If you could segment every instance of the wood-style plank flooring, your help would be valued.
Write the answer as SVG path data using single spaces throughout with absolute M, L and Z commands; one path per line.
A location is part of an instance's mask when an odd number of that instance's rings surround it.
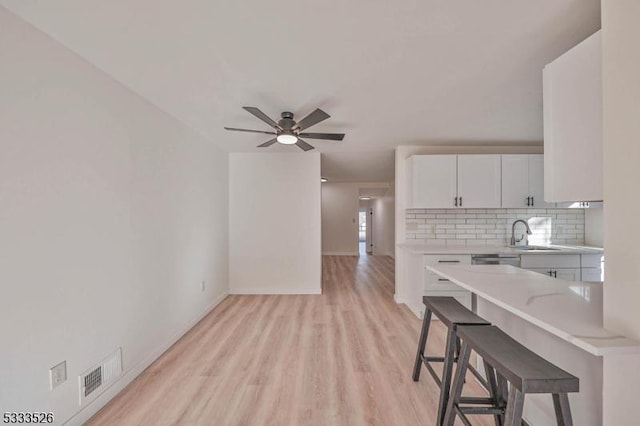
M 89 421 L 89 425 L 322 425 L 434 425 L 439 390 L 424 368 L 420 382 L 413 382 L 411 376 L 421 322 L 405 307 L 394 302 L 394 264 L 392 258 L 379 256 L 324 256 L 323 261 L 323 294 L 292 296 L 231 296 L 227 298 Z M 437 322 L 429 338 L 428 353 L 443 353 L 443 327 Z M 480 395 L 479 387 L 469 378 L 464 393 Z M 492 425 L 494 421 L 488 417 L 475 418 L 473 424 Z

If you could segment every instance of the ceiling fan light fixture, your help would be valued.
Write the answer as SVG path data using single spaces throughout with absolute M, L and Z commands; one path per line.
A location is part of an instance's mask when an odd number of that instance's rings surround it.
M 298 137 L 292 134 L 288 134 L 284 133 L 283 134 L 279 134 L 277 137 L 277 141 L 282 144 L 289 145 L 290 145 L 294 144 L 298 142 Z

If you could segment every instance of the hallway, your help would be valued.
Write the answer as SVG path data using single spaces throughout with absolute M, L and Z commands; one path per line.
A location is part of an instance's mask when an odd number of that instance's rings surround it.
M 411 376 L 420 322 L 407 308 L 394 302 L 394 259 L 383 256 L 324 256 L 323 261 L 323 294 L 316 296 L 230 296 L 225 300 L 90 421 L 90 425 L 367 425 L 433 425 L 439 390 L 426 372 L 419 383 L 412 382 Z M 430 337 L 429 352 L 436 354 L 443 345 L 441 328 L 437 327 Z M 481 424 L 491 425 L 490 418 L 482 418 Z

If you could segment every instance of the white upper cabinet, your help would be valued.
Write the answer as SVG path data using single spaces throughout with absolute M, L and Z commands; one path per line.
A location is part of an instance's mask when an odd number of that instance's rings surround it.
M 493 208 L 501 205 L 501 155 L 458 155 L 458 207 L 469 208 Z
M 531 197 L 531 207 L 538 208 L 551 208 L 555 207 L 555 203 L 546 201 L 544 194 L 544 154 L 533 154 L 528 155 L 529 177 L 529 193 Z
M 593 35 L 545 67 L 543 74 L 544 106 L 544 191 L 545 199 L 550 202 L 603 200 L 603 178 L 602 165 L 603 140 L 602 117 L 602 42 L 601 31 Z
M 454 207 L 454 202 L 457 195 L 457 155 L 417 155 L 411 157 L 407 160 L 409 164 L 409 181 L 408 208 L 450 208 Z
M 501 167 L 500 155 L 416 155 L 408 158 L 409 168 L 409 177 L 408 208 L 495 208 L 500 206 L 501 196 Z
M 509 208 L 553 208 L 556 204 L 545 202 L 543 193 L 544 189 L 544 156 L 541 154 L 524 154 L 522 155 L 502 155 L 502 207 Z
M 502 207 L 509 208 L 525 208 L 530 206 L 529 179 L 529 162 L 528 155 L 502 155 Z

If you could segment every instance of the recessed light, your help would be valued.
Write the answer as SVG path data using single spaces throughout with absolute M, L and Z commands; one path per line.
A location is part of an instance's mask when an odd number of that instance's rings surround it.
M 359 199 L 364 200 L 369 200 L 372 198 L 367 196 L 366 196 L 363 196 L 359 197 Z

